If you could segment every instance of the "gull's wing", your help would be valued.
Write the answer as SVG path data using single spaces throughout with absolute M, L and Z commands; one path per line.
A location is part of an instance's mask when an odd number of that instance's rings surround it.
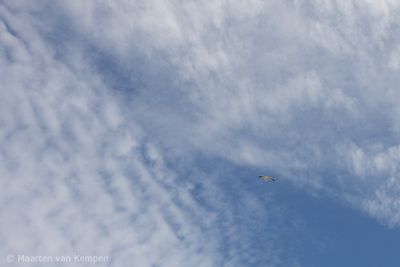
M 259 176 L 259 178 L 265 181 L 275 181 L 275 179 L 271 176 Z

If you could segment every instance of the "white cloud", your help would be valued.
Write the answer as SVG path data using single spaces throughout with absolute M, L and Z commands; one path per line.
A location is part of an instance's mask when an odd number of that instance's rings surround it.
M 296 184 L 309 185 L 313 190 L 338 196 L 392 225 L 399 225 L 396 182 L 399 178 L 398 153 L 399 113 L 396 70 L 398 66 L 397 27 L 399 5 L 394 1 L 249 1 L 242 3 L 231 1 L 214 1 L 205 3 L 173 1 L 120 1 L 111 2 L 43 1 L 39 6 L 16 0 L 1 6 L 1 77 L 2 82 L 0 110 L 1 172 L 4 207 L 3 211 L 8 217 L 1 228 L 15 230 L 3 233 L 1 247 L 8 250 L 57 252 L 89 249 L 115 255 L 117 264 L 133 258 L 144 267 L 163 259 L 163 264 L 207 266 L 218 264 L 239 265 L 242 259 L 233 257 L 241 249 L 250 253 L 249 237 L 251 233 L 240 228 L 231 206 L 214 196 L 225 192 L 211 182 L 224 172 L 201 173 L 207 197 L 215 210 L 228 210 L 221 216 L 203 206 L 194 196 L 196 165 L 204 158 L 227 160 L 233 165 L 267 169 Z M 220 250 L 224 237 L 238 245 L 228 249 L 226 262 Z M 212 226 L 223 229 L 227 226 L 218 222 L 226 218 L 229 230 L 226 236 L 218 235 Z M 268 255 L 270 264 L 279 263 L 277 251 Z M 191 178 L 184 184 L 181 178 L 188 169 L 193 169 Z M 257 205 L 258 201 L 246 193 L 246 205 Z M 245 233 L 235 238 L 235 230 Z M 24 236 L 30 236 L 25 242 L 18 241 Z M 28 221 L 32 228 L 23 228 Z M 53 241 L 39 243 L 43 238 Z
M 395 139 L 398 127 L 398 110 L 394 100 L 399 96 L 395 89 L 398 79 L 394 72 L 396 49 L 394 45 L 397 28 L 391 25 L 399 20 L 395 12 L 399 5 L 388 1 L 376 3 L 329 1 L 324 3 L 299 1 L 291 2 L 273 1 L 264 6 L 249 5 L 250 12 L 243 14 L 233 2 L 224 7 L 211 5 L 207 6 L 215 16 L 210 20 L 193 11 L 188 18 L 186 8 L 171 7 L 163 10 L 156 21 L 163 21 L 163 17 L 168 18 L 163 25 L 170 30 L 155 31 L 148 19 L 133 35 L 128 27 L 122 29 L 127 43 L 134 36 L 148 36 L 137 40 L 134 50 L 154 60 L 156 55 L 167 62 L 161 66 L 149 63 L 154 72 L 164 73 L 167 68 L 172 69 L 174 82 L 160 85 L 145 82 L 146 93 L 134 95 L 132 103 L 140 111 L 146 110 L 148 114 L 141 123 L 157 130 L 160 134 L 154 133 L 162 142 L 179 150 L 189 151 L 198 150 L 213 156 L 218 155 L 238 163 L 271 168 L 298 183 L 308 183 L 317 188 L 344 194 L 354 194 L 360 202 L 380 187 L 380 181 L 384 182 L 388 178 L 371 165 L 376 152 L 374 147 L 381 147 L 381 152 L 397 145 Z M 149 100 L 149 96 L 162 94 L 166 91 L 177 98 L 153 101 L 160 109 L 150 110 L 140 104 Z M 163 32 L 179 32 L 179 37 L 169 39 L 164 37 Z M 152 17 L 152 10 L 143 11 L 142 16 Z M 179 134 L 171 125 L 182 125 Z M 325 188 L 334 180 L 335 188 Z M 351 179 L 351 185 L 344 183 L 344 179 Z M 163 117 L 158 117 L 160 110 L 164 110 Z M 323 175 L 330 171 L 329 179 Z M 170 41 L 165 43 L 156 40 Z
M 212 184 L 212 177 L 195 175 L 196 167 L 189 173 L 181 173 L 182 165 L 168 166 L 172 158 L 158 140 L 147 134 L 151 132 L 139 125 L 138 118 L 145 114 L 135 113 L 140 109 L 120 106 L 126 103 L 116 97 L 113 88 L 107 88 L 107 83 L 89 63 L 85 53 L 86 43 L 66 38 L 59 21 L 51 15 L 42 22 L 27 6 L 15 4 L 11 9 L 1 6 L 2 21 L 1 46 L 0 79 L 4 82 L 1 91 L 0 105 L 1 187 L 0 210 L 1 223 L 0 243 L 2 262 L 6 254 L 23 255 L 102 255 L 111 257 L 111 266 L 120 266 L 127 263 L 139 266 L 238 266 L 256 257 L 251 246 L 251 231 L 239 228 L 236 219 L 245 224 L 256 222 L 257 215 L 247 218 L 234 213 L 234 206 L 221 200 L 227 194 L 219 187 Z M 194 192 L 196 180 L 208 182 L 207 186 L 196 194 L 208 194 L 208 189 L 221 197 L 210 201 L 201 196 L 197 199 Z M 256 209 L 265 216 L 265 209 L 258 200 L 243 194 L 248 200 L 243 205 Z M 263 254 L 264 260 L 272 264 L 278 262 L 277 255 Z M 61 14 L 69 9 L 55 9 L 54 13 Z M 61 26 L 51 29 L 49 21 Z M 85 11 L 90 13 L 92 7 L 87 4 Z M 186 180 L 181 176 L 190 174 L 191 178 Z M 266 244 L 272 246 L 273 239 Z M 48 36 L 49 32 L 58 36 Z
M 130 108 L 131 116 L 165 146 L 172 148 L 172 152 L 183 156 L 197 150 L 212 156 L 218 155 L 238 163 L 270 168 L 297 183 L 308 183 L 317 188 L 325 188 L 324 179 L 335 180 L 342 185 L 332 190 L 356 193 L 365 190 L 357 197 L 360 201 L 379 187 L 378 181 L 389 179 L 370 166 L 376 146 L 385 151 L 396 144 L 399 121 L 396 100 L 400 96 L 395 89 L 398 79 L 393 69 L 396 65 L 395 24 L 399 20 L 396 11 L 400 6 L 392 1 L 371 2 L 351 1 L 312 1 L 271 1 L 267 4 L 252 0 L 244 5 L 233 2 L 214 2 L 205 4 L 170 2 L 121 2 L 117 4 L 91 5 L 84 6 L 63 1 L 65 15 L 80 25 L 78 32 L 103 53 L 117 58 L 122 69 L 140 76 L 141 85 L 131 92 Z M 352 178 L 352 188 L 343 188 L 343 174 Z M 134 80 L 124 79 L 120 84 L 125 87 Z M 142 67 L 131 69 L 135 62 L 141 62 Z M 323 177 L 326 171 L 333 172 L 328 179 Z M 180 125 L 180 132 L 176 131 L 175 125 Z M 95 15 L 102 10 L 103 17 Z M 391 175 L 398 176 L 395 170 Z

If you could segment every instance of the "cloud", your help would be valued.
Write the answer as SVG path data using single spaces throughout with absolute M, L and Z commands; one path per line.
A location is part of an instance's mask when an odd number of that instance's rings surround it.
M 49 15 L 43 22 L 37 14 L 41 10 L 14 2 L 13 6 L 1 5 L 2 24 L 1 69 L 0 79 L 4 82 L 0 100 L 1 146 L 1 222 L 0 247 L 4 254 L 33 256 L 92 255 L 111 257 L 106 266 L 120 266 L 127 263 L 142 266 L 213 266 L 217 265 L 236 266 L 253 262 L 269 263 L 273 266 L 281 261 L 278 256 L 280 248 L 273 245 L 274 241 L 271 230 L 271 239 L 263 246 L 271 248 L 271 252 L 259 257 L 252 241 L 259 219 L 268 213 L 262 203 L 248 192 L 240 192 L 245 201 L 241 205 L 244 210 L 256 209 L 258 214 L 235 212 L 235 206 L 227 201 L 229 197 L 223 187 L 212 183 L 215 178 L 203 173 L 195 167 L 189 172 L 181 165 L 169 165 L 175 158 L 138 120 L 140 109 L 127 106 L 121 99 L 102 72 L 87 56 L 87 49 L 96 44 L 76 37 L 81 29 L 63 25 L 63 16 L 59 19 Z M 50 5 L 48 9 L 59 15 L 69 10 Z M 54 29 L 46 23 L 55 22 Z M 70 40 L 64 34 L 78 39 Z M 141 111 L 146 112 L 142 104 Z
M 176 3 L 157 6 L 155 11 L 144 8 L 138 17 L 130 18 L 128 13 L 114 8 L 105 21 L 113 25 L 121 17 L 131 21 L 133 27 L 119 27 L 121 42 L 105 33 L 102 46 L 113 47 L 122 54 L 135 56 L 144 62 L 145 67 L 135 70 L 135 74 L 142 77 L 143 86 L 134 90 L 128 90 L 130 109 L 144 115 L 137 120 L 155 138 L 178 154 L 187 154 L 195 151 L 228 159 L 234 163 L 268 168 L 298 184 L 308 184 L 318 190 L 336 193 L 344 198 L 349 194 L 360 204 L 391 177 L 368 166 L 374 156 L 397 146 L 398 124 L 398 109 L 394 99 L 399 98 L 396 90 L 397 76 L 393 70 L 396 65 L 395 28 L 397 4 L 389 1 L 362 3 L 358 1 L 338 2 L 270 1 L 267 5 L 252 1 L 245 10 L 233 1 L 218 5 L 208 4 L 191 4 L 181 7 Z M 124 69 L 127 65 L 128 57 L 120 57 Z M 213 14 L 212 19 L 197 14 Z M 153 82 L 158 77 L 162 77 L 163 83 Z M 192 6 L 208 12 L 195 12 Z M 75 9 L 72 16 L 82 16 Z M 173 125 L 180 125 L 179 133 Z M 131 44 L 129 53 L 129 47 L 118 43 Z M 147 109 L 148 104 L 157 108 Z M 88 32 L 96 32 L 93 26 Z
M 1 5 L 1 88 L 0 113 L 1 166 L 2 190 L 2 229 L 10 229 L 1 238 L 2 251 L 39 253 L 82 252 L 112 255 L 114 265 L 132 261 L 142 266 L 156 264 L 168 266 L 193 265 L 199 266 L 260 264 L 279 265 L 282 260 L 277 229 L 267 228 L 271 240 L 264 244 L 272 252 L 262 256 L 254 252 L 257 219 L 268 215 L 278 220 L 281 211 L 271 209 L 248 188 L 237 190 L 244 183 L 223 178 L 239 169 L 267 170 L 310 192 L 336 197 L 393 226 L 399 226 L 397 198 L 399 114 L 397 85 L 398 49 L 396 42 L 399 5 L 393 1 L 267 1 L 247 1 L 243 3 L 232 1 L 217 1 L 206 3 L 171 1 L 119 1 L 112 2 L 42 1 L 39 6 L 17 1 Z M 242 197 L 244 210 L 236 214 L 237 204 L 231 196 Z M 250 209 L 255 209 L 261 214 L 251 217 Z M 228 180 L 233 187 L 224 188 Z M 246 230 L 246 223 L 255 226 Z

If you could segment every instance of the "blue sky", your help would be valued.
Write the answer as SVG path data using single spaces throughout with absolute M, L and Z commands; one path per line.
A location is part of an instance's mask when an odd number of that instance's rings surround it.
M 363 266 L 397 266 L 400 260 L 397 249 L 400 242 L 400 110 L 398 106 L 400 55 L 399 35 L 400 5 L 394 1 L 285 0 L 211 1 L 202 2 L 194 1 L 41 1 L 0 1 L 0 178 L 0 259 L 5 266 L 53 266 L 48 263 L 26 262 L 22 256 L 107 256 L 108 260 L 95 266 Z M 276 183 L 262 183 L 257 175 L 274 175 Z M 59 266 L 93 266 L 86 262 L 53 263 Z

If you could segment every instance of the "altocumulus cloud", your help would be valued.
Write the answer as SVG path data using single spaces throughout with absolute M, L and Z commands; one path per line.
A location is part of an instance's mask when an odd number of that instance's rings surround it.
M 261 202 L 249 193 L 240 194 L 245 203 L 240 206 L 246 210 L 257 210 L 256 214 L 238 214 L 223 190 L 212 183 L 213 177 L 195 168 L 189 172 L 179 164 L 170 166 L 175 154 L 168 156 L 167 150 L 139 118 L 146 116 L 143 102 L 138 110 L 120 99 L 121 86 L 108 75 L 120 67 L 122 80 L 125 66 L 113 65 L 124 54 L 135 48 L 111 49 L 103 42 L 97 43 L 96 38 L 81 30 L 92 31 L 73 18 L 76 14 L 68 9 L 81 8 L 88 12 L 98 8 L 108 12 L 108 6 L 82 6 L 50 4 L 32 5 L 27 2 L 14 2 L 10 5 L 2 3 L 0 10 L 1 44 L 1 150 L 1 238 L 0 245 L 3 263 L 7 254 L 31 259 L 78 255 L 110 257 L 105 266 L 122 266 L 126 265 L 145 266 L 234 266 L 260 261 L 274 265 L 279 263 L 279 245 L 275 244 L 276 237 L 271 226 L 271 236 L 262 249 L 270 248 L 260 259 L 252 247 L 252 228 L 261 217 L 265 218 L 266 211 Z M 114 7 L 121 13 L 124 9 L 124 2 Z M 122 92 L 129 97 L 133 92 Z M 142 84 L 131 84 L 134 88 Z M 102 61 L 104 69 L 99 67 Z
M 130 4 L 122 1 L 117 4 L 80 6 L 69 3 L 62 6 L 67 18 L 80 24 L 77 33 L 85 38 L 89 47 L 95 46 L 98 53 L 90 59 L 102 76 L 107 78 L 109 85 L 123 92 L 131 116 L 155 139 L 181 156 L 197 152 L 226 159 L 236 164 L 267 168 L 294 182 L 334 196 L 365 211 L 391 225 L 397 225 L 399 170 L 399 125 L 398 90 L 399 48 L 397 44 L 399 4 L 392 1 L 251 1 L 241 4 L 230 1 L 206 3 L 171 1 L 140 1 Z M 104 63 L 113 63 L 113 69 L 103 69 Z M 120 69 L 116 79 L 114 69 Z
M 267 169 L 308 190 L 336 197 L 393 226 L 399 225 L 399 150 L 400 111 L 396 102 L 400 97 L 398 72 L 400 65 L 398 15 L 400 5 L 393 1 L 249 1 L 242 3 L 223 1 L 200 3 L 193 1 L 120 1 L 111 2 L 41 1 L 39 5 L 24 1 L 1 3 L 1 114 L 1 218 L 1 249 L 11 253 L 52 254 L 71 253 L 111 255 L 113 267 L 129 262 L 142 266 L 211 266 L 267 263 L 271 266 L 282 264 L 278 229 L 270 229 L 270 238 L 262 244 L 268 253 L 256 254 L 252 229 L 243 228 L 272 213 L 279 220 L 280 210 L 267 210 L 262 201 L 245 190 L 240 196 L 247 210 L 257 210 L 257 215 L 237 211 L 237 205 L 219 182 L 226 173 L 223 169 L 210 172 L 200 167 L 207 159 L 227 161 L 232 168 L 239 166 Z M 240 182 L 232 181 L 232 188 L 237 189 Z
M 204 4 L 156 1 L 124 6 L 124 10 L 109 6 L 100 18 L 93 7 L 82 9 L 69 5 L 72 19 L 77 22 L 82 16 L 86 18 L 84 35 L 91 34 L 103 53 L 119 60 L 118 66 L 127 72 L 134 70 L 135 78 L 120 75 L 124 82 L 119 85 L 131 95 L 131 107 L 144 115 L 139 118 L 140 123 L 167 146 L 171 146 L 183 153 L 191 153 L 192 149 L 213 156 L 217 155 L 239 164 L 270 168 L 296 183 L 309 185 L 313 188 L 331 193 L 392 225 L 399 224 L 397 192 L 399 169 L 398 161 L 399 111 L 397 100 L 399 48 L 396 41 L 399 5 L 392 1 L 369 2 L 359 1 L 249 1 L 243 5 L 231 2 L 215 2 Z M 97 31 L 97 25 L 120 25 L 117 31 Z M 133 90 L 126 85 L 133 81 L 140 85 Z M 128 28 L 124 21 L 132 21 Z M 131 64 L 140 61 L 140 67 Z M 158 116 L 161 110 L 165 116 Z M 106 70 L 103 75 L 110 76 Z

